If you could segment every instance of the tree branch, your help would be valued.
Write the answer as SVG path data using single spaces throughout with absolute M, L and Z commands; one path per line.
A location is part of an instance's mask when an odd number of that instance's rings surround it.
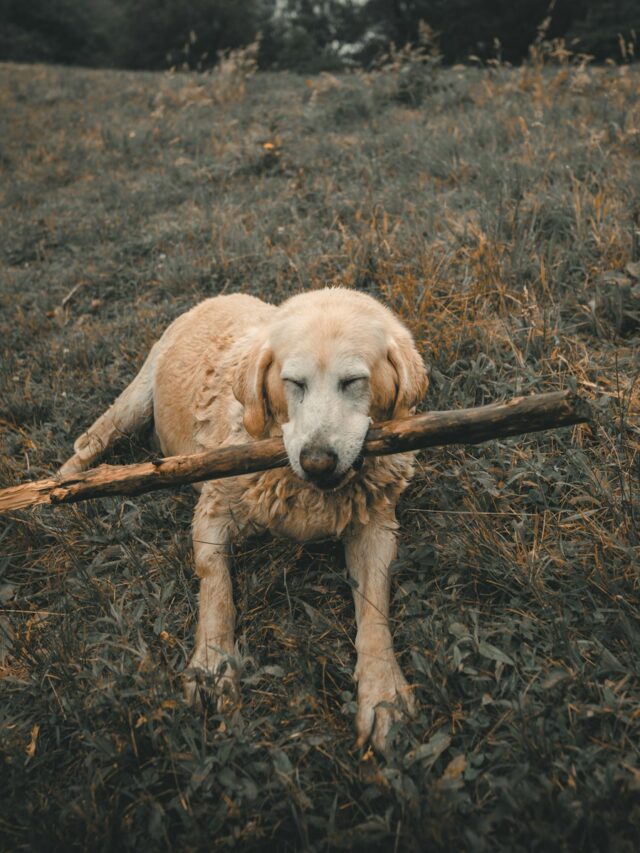
M 41 504 L 72 503 L 91 498 L 120 495 L 132 495 L 207 480 L 241 475 L 286 466 L 288 462 L 281 437 L 189 455 L 176 456 L 130 465 L 102 465 L 82 473 L 50 478 L 0 490 L 0 514 Z M 386 455 L 435 446 L 455 444 L 477 444 L 488 440 L 576 424 L 590 420 L 591 414 L 588 403 L 571 392 L 564 391 L 515 398 L 508 402 L 469 409 L 424 413 L 400 420 L 385 422 L 370 428 L 364 444 L 363 455 Z

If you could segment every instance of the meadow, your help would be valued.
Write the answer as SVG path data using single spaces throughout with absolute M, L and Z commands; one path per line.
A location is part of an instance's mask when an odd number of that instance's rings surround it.
M 565 52 L 537 50 L 523 67 L 436 67 L 407 52 L 375 71 L 309 78 L 255 71 L 250 55 L 239 55 L 211 75 L 134 73 L 4 64 L 0 68 L 0 486 L 49 475 L 70 453 L 73 439 L 125 388 L 166 323 L 205 296 L 241 291 L 277 302 L 300 290 L 338 284 L 372 293 L 396 309 L 413 331 L 432 373 L 424 410 L 456 408 L 547 390 L 574 388 L 593 401 L 595 424 L 419 454 L 417 476 L 399 506 L 400 533 L 392 596 L 394 643 L 421 707 L 416 719 L 398 728 L 389 760 L 355 749 L 354 617 L 341 551 L 332 541 L 311 547 L 260 539 L 233 557 L 243 703 L 228 716 L 196 713 L 182 701 L 181 674 L 191 649 L 197 604 L 189 532 L 194 496 L 190 489 L 16 513 L 0 520 L 0 848 L 7 850 L 144 850 L 633 851 L 640 849 L 640 666 L 638 488 L 640 477 L 640 69 L 629 65 L 592 66 Z M 150 459 L 152 444 L 144 437 L 122 444 L 109 461 Z

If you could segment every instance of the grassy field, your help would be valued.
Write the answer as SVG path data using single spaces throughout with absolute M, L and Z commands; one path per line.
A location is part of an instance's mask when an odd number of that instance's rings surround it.
M 229 717 L 197 715 L 181 701 L 181 678 L 193 639 L 197 592 L 190 547 L 191 489 L 19 513 L 0 521 L 0 848 L 8 850 L 311 850 L 636 851 L 640 846 L 640 666 L 638 493 L 640 449 L 640 69 L 550 63 L 540 54 L 521 69 L 423 68 L 410 57 L 376 73 L 305 79 L 284 74 L 246 76 L 239 63 L 209 78 L 0 65 L 1 270 L 0 289 L 0 486 L 46 475 L 68 456 L 73 440 L 127 384 L 166 323 L 203 297 L 242 290 L 276 302 L 301 289 L 341 283 L 382 297 L 406 319 L 432 368 L 427 410 L 469 406 L 524 393 L 574 387 L 594 401 L 597 425 L 420 454 L 419 472 L 400 505 L 401 534 L 391 602 L 395 643 L 422 710 L 399 732 L 389 762 L 354 749 L 354 618 L 340 550 L 333 542 L 311 547 L 260 540 L 234 558 L 243 705 Z M 121 447 L 110 461 L 142 460 L 153 452 L 145 438 Z

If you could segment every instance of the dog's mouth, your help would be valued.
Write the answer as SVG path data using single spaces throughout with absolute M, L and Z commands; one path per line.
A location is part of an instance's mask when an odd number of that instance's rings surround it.
M 364 456 L 362 452 L 360 453 L 352 465 L 350 469 L 357 473 L 362 469 L 364 462 Z
M 324 492 L 328 492 L 335 491 L 347 482 L 350 477 L 348 476 L 350 472 L 348 471 L 344 474 L 339 476 L 323 477 L 309 477 L 308 482 L 316 488 Z

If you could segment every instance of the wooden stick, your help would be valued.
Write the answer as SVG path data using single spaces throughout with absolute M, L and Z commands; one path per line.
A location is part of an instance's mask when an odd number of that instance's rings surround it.
M 233 446 L 191 455 L 174 456 L 132 465 L 102 465 L 84 472 L 60 477 L 54 477 L 0 490 L 0 513 L 47 503 L 54 504 L 71 503 L 91 498 L 120 495 L 133 495 L 195 482 L 245 474 L 286 466 L 288 462 L 282 438 L 272 438 L 248 444 Z M 505 404 L 493 404 L 477 408 L 425 413 L 401 420 L 389 421 L 376 425 L 369 430 L 363 448 L 363 455 L 386 455 L 434 446 L 481 443 L 487 440 L 575 424 L 591 420 L 589 403 L 570 392 L 564 391 L 515 398 Z

